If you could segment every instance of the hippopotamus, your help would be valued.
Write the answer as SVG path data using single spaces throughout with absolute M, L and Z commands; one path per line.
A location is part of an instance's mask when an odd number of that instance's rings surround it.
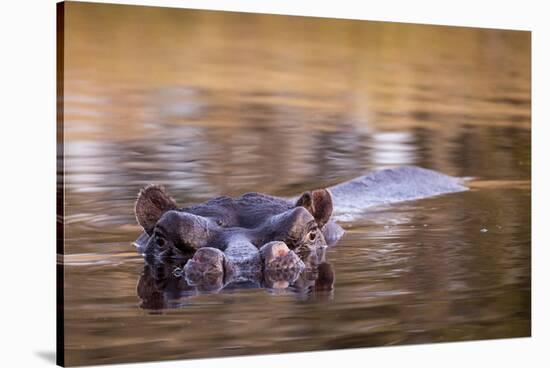
M 296 199 L 284 199 L 260 193 L 247 193 L 237 198 L 218 197 L 198 205 L 180 208 L 161 186 L 149 185 L 139 192 L 135 207 L 136 218 L 146 232 L 138 242 L 140 251 L 150 259 L 164 260 L 172 258 L 189 259 L 184 266 L 185 276 L 192 283 L 199 283 L 204 278 L 219 274 L 232 279 L 255 279 L 263 272 L 284 271 L 298 273 L 305 268 L 304 260 L 317 254 L 317 250 L 336 242 L 343 232 L 342 228 L 331 220 L 332 209 L 332 197 L 327 188 L 305 192 Z
M 201 204 L 180 208 L 161 185 L 150 185 L 140 190 L 135 205 L 135 215 L 144 232 L 135 242 L 139 252 L 151 262 L 165 262 L 169 260 L 181 260 L 181 267 L 174 268 L 185 277 L 187 284 L 194 285 L 208 284 L 210 288 L 219 289 L 228 284 L 248 280 L 278 280 L 283 273 L 286 284 L 295 282 L 304 269 L 315 269 L 321 264 L 327 264 L 320 255 L 326 247 L 335 245 L 345 232 L 334 220 L 334 214 L 352 214 L 362 212 L 373 206 L 419 199 L 443 194 L 468 190 L 464 179 L 450 176 L 424 168 L 408 166 L 377 170 L 331 187 L 307 191 L 295 197 L 285 198 L 259 193 L 247 193 L 235 198 L 224 196 L 217 197 Z

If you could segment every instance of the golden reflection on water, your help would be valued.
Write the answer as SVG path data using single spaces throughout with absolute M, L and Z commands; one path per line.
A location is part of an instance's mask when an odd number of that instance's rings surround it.
M 524 32 L 155 8 L 72 3 L 66 6 L 64 96 L 66 191 L 65 302 L 67 363 L 76 364 L 183 358 L 519 336 L 530 335 L 530 167 L 531 105 L 530 33 Z M 143 260 L 133 253 L 131 242 L 140 234 L 131 210 L 138 188 L 152 182 L 165 184 L 181 205 L 207 199 L 215 195 L 259 191 L 279 195 L 294 195 L 303 190 L 332 185 L 371 169 L 400 165 L 419 165 L 453 175 L 477 178 L 469 192 L 368 211 L 362 220 L 346 223 L 347 235 L 328 255 L 337 279 L 330 300 L 271 294 L 259 289 L 177 299 L 176 308 L 153 312 L 141 308 L 135 288 L 143 268 Z
M 175 11 L 169 8 L 73 5 L 67 12 L 65 93 L 67 98 L 66 120 L 77 120 L 80 124 L 67 124 L 68 138 L 99 138 L 114 133 L 118 139 L 142 137 L 154 131 L 156 121 L 161 119 L 177 125 L 199 120 L 208 126 L 246 128 L 246 118 L 262 118 L 262 111 L 249 111 L 247 105 L 274 109 L 276 116 L 269 115 L 269 120 L 284 121 L 285 108 L 300 110 L 305 115 L 299 123 L 311 128 L 336 129 L 344 121 L 365 129 L 398 129 L 429 126 L 453 131 L 460 123 L 530 127 L 530 33 L 376 22 L 368 22 L 201 11 Z M 335 119 L 334 128 L 327 121 Z

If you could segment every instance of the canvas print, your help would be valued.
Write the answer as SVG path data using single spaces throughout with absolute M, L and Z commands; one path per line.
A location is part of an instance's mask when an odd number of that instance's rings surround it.
M 67 366 L 138 362 L 521 337 L 531 335 L 531 32 L 139 6 L 65 2 L 57 6 L 58 147 L 57 320 L 58 364 Z

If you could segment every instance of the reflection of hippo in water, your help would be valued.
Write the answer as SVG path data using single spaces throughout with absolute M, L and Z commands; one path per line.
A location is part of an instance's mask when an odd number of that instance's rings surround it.
M 223 289 L 224 293 L 239 289 L 254 289 L 263 288 L 277 293 L 281 292 L 292 295 L 299 299 L 308 299 L 323 300 L 332 297 L 334 278 L 334 272 L 331 264 L 324 261 L 324 248 L 321 248 L 316 258 L 318 263 L 309 262 L 306 258 L 307 267 L 302 271 L 295 268 L 285 269 L 266 269 L 260 273 L 250 273 L 245 277 L 235 279 L 232 275 L 214 272 L 202 274 L 200 278 L 194 279 L 185 276 L 183 271 L 189 260 L 189 257 L 165 259 L 161 262 L 150 257 L 145 257 L 146 261 L 137 286 L 137 293 L 141 301 L 142 308 L 155 310 L 169 308 L 177 308 L 187 304 L 187 298 L 198 294 L 218 292 Z
M 238 198 L 218 197 L 199 205 L 179 209 L 173 199 L 160 186 L 148 186 L 140 191 L 135 207 L 136 218 L 146 232 L 135 241 L 139 251 L 151 260 L 187 259 L 182 270 L 188 284 L 199 285 L 205 280 L 222 279 L 225 284 L 235 281 L 257 279 L 259 275 L 295 274 L 299 275 L 311 262 L 312 256 L 325 247 L 336 243 L 345 231 L 332 219 L 333 212 L 340 214 L 360 212 L 373 205 L 412 200 L 448 193 L 466 190 L 459 179 L 417 167 L 402 167 L 376 171 L 332 187 L 306 192 L 294 199 L 280 198 L 258 193 L 247 193 Z

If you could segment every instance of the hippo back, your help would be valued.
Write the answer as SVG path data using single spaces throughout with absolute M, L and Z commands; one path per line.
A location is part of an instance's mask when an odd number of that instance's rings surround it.
M 448 193 L 461 192 L 469 189 L 463 185 L 466 179 L 449 176 L 432 170 L 416 167 L 407 166 L 395 168 L 378 170 L 337 185 L 328 188 L 333 197 L 334 211 L 339 214 L 358 212 L 373 206 L 420 199 Z

